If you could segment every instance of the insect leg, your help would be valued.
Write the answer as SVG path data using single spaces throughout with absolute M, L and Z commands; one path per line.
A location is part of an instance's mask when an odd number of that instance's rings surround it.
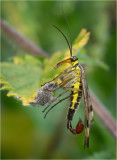
M 58 79 L 59 77 L 64 76 L 69 73 L 74 72 L 70 69 L 72 68 L 70 66 L 69 68 L 62 72 L 50 81 L 49 81 L 42 85 L 40 86 L 44 86 L 46 83 L 49 83 Z
M 78 134 L 82 132 L 84 128 L 84 127 L 83 123 L 81 119 L 79 119 L 79 121 L 76 127 L 76 129 L 73 129 L 71 124 L 71 120 L 68 120 L 67 124 L 67 128 L 74 134 Z M 70 95 L 60 100 L 49 109 L 46 113 L 44 117 L 45 119 L 47 115 L 51 109 L 52 109 L 57 105 L 68 98 L 72 96 Z M 79 92 L 75 92 L 74 94 L 78 93 Z M 71 89 L 72 89 L 72 88 L 71 87 Z M 73 95 L 73 94 L 72 93 L 72 95 Z
M 74 76 L 70 77 L 67 78 L 58 85 L 62 88 L 63 88 L 65 84 L 72 80 L 74 77 Z
M 70 97 L 71 96 L 68 96 L 60 100 L 49 109 L 45 114 L 44 118 L 46 118 L 47 115 L 50 110 L 52 109 L 58 104 Z
M 56 99 L 56 100 L 53 101 L 53 102 L 57 100 L 58 98 L 64 94 L 68 91 L 77 91 L 75 94 L 79 91 L 82 91 L 80 89 L 70 88 L 66 87 L 68 88 L 64 87 L 65 91 L 57 96 Z M 49 103 L 49 105 L 41 112 L 45 112 L 50 105 Z M 71 96 L 70 94 L 69 98 Z
M 67 90 L 65 91 L 57 96 L 58 97 L 54 97 L 56 98 L 53 102 L 55 101 L 60 97 L 67 92 L 69 91 Z M 41 112 L 45 112 L 50 105 L 49 103 L 49 105 Z
M 81 89 L 77 89 L 68 87 L 63 87 L 63 89 L 71 91 L 83 91 Z M 73 95 L 73 94 L 72 93 L 72 95 Z
M 55 107 L 55 106 L 68 98 L 70 98 L 72 96 L 70 95 L 60 100 L 55 104 L 52 106 L 51 107 L 46 113 L 44 117 L 45 119 L 49 111 Z M 73 93 L 75 94 L 71 94 L 73 95 L 79 93 L 77 92 Z

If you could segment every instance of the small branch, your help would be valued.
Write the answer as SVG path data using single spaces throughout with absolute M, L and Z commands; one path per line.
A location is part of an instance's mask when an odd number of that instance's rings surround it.
M 117 125 L 115 121 L 106 108 L 106 106 L 105 108 L 94 95 L 94 94 L 90 92 L 91 96 L 91 97 L 93 108 L 95 112 L 105 126 L 114 137 L 117 138 Z
M 28 52 L 37 56 L 41 56 L 48 57 L 47 53 L 43 51 L 43 50 L 38 47 L 32 42 L 28 39 L 15 29 L 9 25 L 6 21 L 0 19 L 0 24 L 2 32 L 3 32 L 8 35 L 11 39 L 19 45 L 25 50 Z

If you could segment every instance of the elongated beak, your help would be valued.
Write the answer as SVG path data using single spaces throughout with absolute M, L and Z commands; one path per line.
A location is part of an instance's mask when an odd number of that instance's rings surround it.
M 54 67 L 57 68 L 66 63 L 71 63 L 72 62 L 72 58 L 68 58 L 68 59 L 61 61 Z

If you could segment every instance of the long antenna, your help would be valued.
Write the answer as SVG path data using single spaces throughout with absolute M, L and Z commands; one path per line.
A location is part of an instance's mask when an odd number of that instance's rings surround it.
M 64 11 L 62 7 L 62 11 L 67 23 L 69 31 L 70 37 L 71 49 L 70 53 L 72 57 L 72 39 L 70 27 L 66 16 Z
M 69 47 L 70 53 L 72 57 L 72 51 L 69 43 L 68 40 L 65 35 L 57 26 L 53 25 L 53 27 L 55 27 L 64 37 Z

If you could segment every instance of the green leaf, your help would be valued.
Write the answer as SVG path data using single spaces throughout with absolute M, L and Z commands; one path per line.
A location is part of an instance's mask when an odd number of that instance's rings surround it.
M 1 66 L 2 66 L 2 75 L 0 83 L 3 85 L 1 89 L 1 90 L 5 90 L 5 89 L 9 90 L 7 96 L 11 96 L 20 97 L 23 103 L 23 105 L 28 105 L 28 103 L 33 100 L 39 88 L 40 83 L 40 79 L 42 72 L 42 70 L 41 65 L 42 65 L 40 60 L 38 60 L 32 56 L 28 55 L 23 55 L 25 56 L 14 57 L 14 61 L 13 63 L 9 62 L 3 62 Z

